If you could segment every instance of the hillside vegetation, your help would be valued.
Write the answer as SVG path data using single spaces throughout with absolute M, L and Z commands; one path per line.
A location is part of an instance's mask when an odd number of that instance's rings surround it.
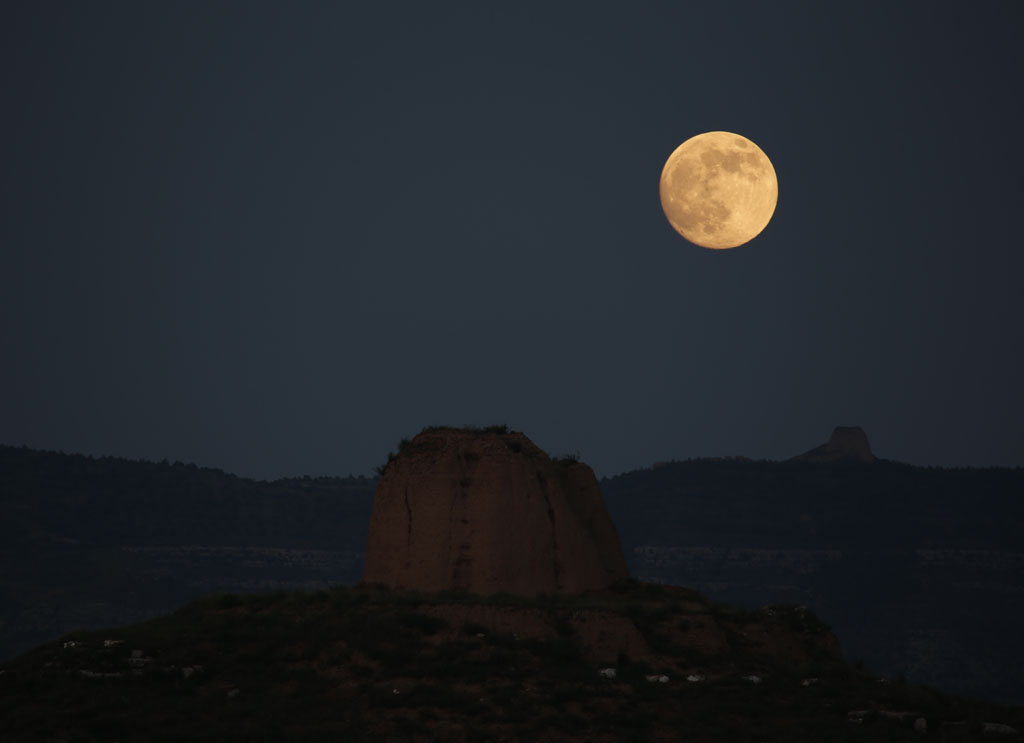
M 804 609 L 784 605 L 752 613 L 714 603 L 690 590 L 630 583 L 600 595 L 527 599 L 507 596 L 415 595 L 365 588 L 252 596 L 220 595 L 197 601 L 170 615 L 133 626 L 73 634 L 40 647 L 0 668 L 0 712 L 6 741 L 107 741 L 529 740 L 534 741 L 776 741 L 979 740 L 989 731 L 1024 728 L 1024 711 L 950 697 L 898 681 L 886 682 L 841 661 L 827 627 Z M 613 643 L 634 635 L 633 655 L 617 652 L 590 632 L 596 621 L 618 629 Z

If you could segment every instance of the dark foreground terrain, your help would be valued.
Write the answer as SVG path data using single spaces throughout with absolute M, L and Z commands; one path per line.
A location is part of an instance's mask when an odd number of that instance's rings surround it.
M 404 594 L 364 587 L 244 596 L 227 594 L 198 600 L 167 616 L 132 626 L 70 634 L 0 666 L 0 712 L 4 741 L 317 741 L 321 740 L 484 741 L 916 741 L 1021 740 L 1024 709 L 956 698 L 897 680 L 883 680 L 842 661 L 836 638 L 822 622 L 802 607 L 776 606 L 750 612 L 714 603 L 691 590 L 630 582 L 612 591 L 589 596 L 524 598 Z

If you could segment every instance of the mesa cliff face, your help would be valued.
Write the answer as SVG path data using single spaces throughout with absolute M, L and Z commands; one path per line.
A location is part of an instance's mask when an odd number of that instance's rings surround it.
M 523 434 L 441 428 L 425 431 L 406 443 L 384 471 L 374 497 L 363 577 L 364 582 L 429 592 L 452 589 L 484 594 L 503 592 L 524 595 L 543 593 L 577 593 L 605 588 L 628 575 L 617 531 L 610 519 L 595 476 L 589 467 L 576 461 L 552 460 Z

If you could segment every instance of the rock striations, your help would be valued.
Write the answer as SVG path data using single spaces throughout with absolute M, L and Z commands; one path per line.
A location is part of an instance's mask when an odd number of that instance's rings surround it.
M 825 462 L 844 461 L 856 461 L 869 463 L 877 460 L 871 451 L 866 434 L 859 426 L 839 426 L 834 429 L 827 443 L 817 447 L 792 459 L 799 461 Z
M 370 522 L 363 582 L 428 592 L 452 589 L 482 594 L 505 592 L 522 595 L 545 593 L 576 593 L 602 589 L 628 576 L 618 534 L 608 514 L 596 479 L 590 467 L 571 460 L 553 460 L 521 433 L 495 429 L 484 430 L 441 428 L 426 430 L 404 444 L 383 472 L 375 494 Z

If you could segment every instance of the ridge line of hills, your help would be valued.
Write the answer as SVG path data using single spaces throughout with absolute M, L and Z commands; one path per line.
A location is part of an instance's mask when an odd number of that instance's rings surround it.
M 836 629 L 847 658 L 860 659 L 874 671 L 992 700 L 1024 701 L 1024 642 L 1017 628 L 1024 624 L 1024 468 L 927 468 L 879 459 L 872 463 L 750 460 L 701 458 L 630 471 L 600 481 L 601 490 L 620 537 L 630 573 L 641 580 L 692 587 L 714 599 L 749 607 L 781 602 L 807 605 Z M 325 588 L 359 582 L 376 478 L 290 478 L 262 482 L 196 466 L 37 451 L 25 447 L 0 447 L 0 661 L 69 630 L 131 623 L 165 613 L 195 598 L 214 592 Z

